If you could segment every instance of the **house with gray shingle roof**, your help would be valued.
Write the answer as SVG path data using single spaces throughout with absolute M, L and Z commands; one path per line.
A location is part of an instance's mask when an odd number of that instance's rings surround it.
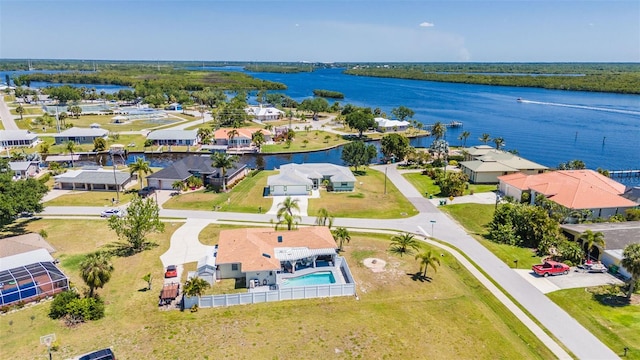
M 76 190 L 93 190 L 114 191 L 118 188 L 118 191 L 123 191 L 132 178 L 129 172 L 116 171 L 100 169 L 94 170 L 72 170 L 54 177 L 55 183 L 55 188 L 59 189 Z
M 147 136 L 147 139 L 152 140 L 155 145 L 167 145 L 190 146 L 194 146 L 199 143 L 199 139 L 197 134 L 197 130 L 158 130 L 150 132 Z
M 56 145 L 60 144 L 64 144 L 70 141 L 80 144 L 92 144 L 96 138 L 102 138 L 106 140 L 108 135 L 108 131 L 104 129 L 98 128 L 87 128 L 73 127 L 56 134 L 54 134 L 55 142 Z
M 542 173 L 549 168 L 545 166 L 531 161 L 514 154 L 500 150 L 494 149 L 485 145 L 482 145 L 471 148 L 464 149 L 465 156 L 469 161 L 460 162 L 459 165 L 463 173 L 467 174 L 471 183 L 491 184 L 500 182 L 497 177 L 520 172 L 530 175 Z
M 168 190 L 172 189 L 173 183 L 177 181 L 185 182 L 192 176 L 198 177 L 202 179 L 204 185 L 222 186 L 222 182 L 221 169 L 213 167 L 211 158 L 208 156 L 191 155 L 172 163 L 167 167 L 148 176 L 147 177 L 148 186 Z M 246 164 L 241 164 L 237 163 L 234 168 L 226 169 L 226 184 L 232 184 L 247 175 L 248 170 Z
M 349 168 L 327 163 L 309 163 L 305 164 L 285 164 L 280 167 L 280 174 L 269 176 L 267 182 L 269 189 L 269 194 L 277 196 L 282 195 L 309 195 L 311 191 L 316 190 L 326 181 L 328 190 L 335 191 L 353 191 L 354 189 L 356 180 Z
M 38 143 L 39 139 L 37 134 L 31 132 L 26 130 L 0 130 L 0 148 L 27 147 L 33 147 Z

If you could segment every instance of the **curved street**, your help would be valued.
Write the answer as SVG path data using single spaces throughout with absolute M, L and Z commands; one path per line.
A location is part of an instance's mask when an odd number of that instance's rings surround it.
M 463 253 L 518 303 L 579 359 L 612 359 L 619 358 L 616 354 L 557 305 L 474 239 L 460 226 L 419 193 L 397 170 L 395 165 L 372 166 L 376 170 L 386 172 L 387 176 L 421 213 L 410 218 L 398 219 L 374 219 L 340 218 L 335 219 L 334 226 L 343 226 L 355 231 L 373 230 L 386 231 L 404 231 L 420 235 L 430 236 L 452 245 Z M 205 219 L 210 222 L 225 223 L 256 223 L 265 225 L 276 219 L 275 215 L 162 209 L 160 213 L 161 217 L 178 218 L 185 218 L 201 226 L 197 219 Z M 465 264 L 462 256 L 458 259 L 517 316 L 561 359 L 571 358 L 564 350 L 527 316 L 503 293 L 470 263 Z M 99 215 L 103 208 L 97 207 L 47 207 L 41 215 Z M 302 224 L 313 224 L 316 218 L 307 216 L 302 219 Z M 444 247 L 439 243 L 428 241 L 434 245 Z M 433 234 L 426 234 L 433 226 Z

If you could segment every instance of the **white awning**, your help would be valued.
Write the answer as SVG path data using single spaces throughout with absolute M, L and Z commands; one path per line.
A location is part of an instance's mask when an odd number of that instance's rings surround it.
M 282 261 L 296 260 L 315 256 L 328 255 L 335 255 L 337 250 L 333 248 L 315 249 L 311 249 L 304 247 L 280 247 L 278 248 L 274 248 L 275 257 L 279 260 Z

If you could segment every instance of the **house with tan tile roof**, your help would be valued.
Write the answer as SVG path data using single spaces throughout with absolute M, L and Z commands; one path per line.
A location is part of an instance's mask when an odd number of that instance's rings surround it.
M 225 145 L 229 148 L 248 148 L 253 145 L 252 140 L 253 134 L 257 132 L 262 132 L 267 143 L 272 140 L 272 133 L 268 130 L 260 128 L 220 128 L 213 133 L 213 140 L 215 145 Z M 235 130 L 233 138 L 229 135 Z
M 524 192 L 530 193 L 530 199 L 533 204 L 537 195 L 541 194 L 550 200 L 569 209 L 576 210 L 590 210 L 594 218 L 602 218 L 606 219 L 617 214 L 624 214 L 625 210 L 636 207 L 638 204 L 621 196 L 625 190 L 625 186 L 592 170 L 562 170 L 533 175 L 518 173 L 498 177 L 500 192 L 507 196 L 511 196 L 517 199 L 521 199 Z
M 247 289 L 259 285 L 274 285 L 278 283 L 277 275 L 281 273 L 291 274 L 301 270 L 312 269 L 319 267 L 332 267 L 336 260 L 337 254 L 337 245 L 328 227 L 315 226 L 301 228 L 291 231 L 277 231 L 271 228 L 246 228 L 220 231 L 217 253 L 215 261 L 217 268 L 216 277 L 220 279 L 235 278 L 245 278 Z
M 514 154 L 500 150 L 494 149 L 486 145 L 482 145 L 474 147 L 463 149 L 467 160 L 459 163 L 462 172 L 469 176 L 470 183 L 485 184 L 489 184 L 498 183 L 498 177 L 505 175 L 517 173 L 534 174 L 544 173 L 548 168 L 545 166 L 531 161 Z

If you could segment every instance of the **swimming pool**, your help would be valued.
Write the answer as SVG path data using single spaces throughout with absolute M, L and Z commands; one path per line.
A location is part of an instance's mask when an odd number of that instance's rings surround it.
M 309 274 L 298 277 L 283 279 L 281 286 L 284 287 L 295 287 L 315 285 L 323 285 L 336 283 L 336 281 L 332 273 L 333 272 L 319 272 L 315 273 Z

